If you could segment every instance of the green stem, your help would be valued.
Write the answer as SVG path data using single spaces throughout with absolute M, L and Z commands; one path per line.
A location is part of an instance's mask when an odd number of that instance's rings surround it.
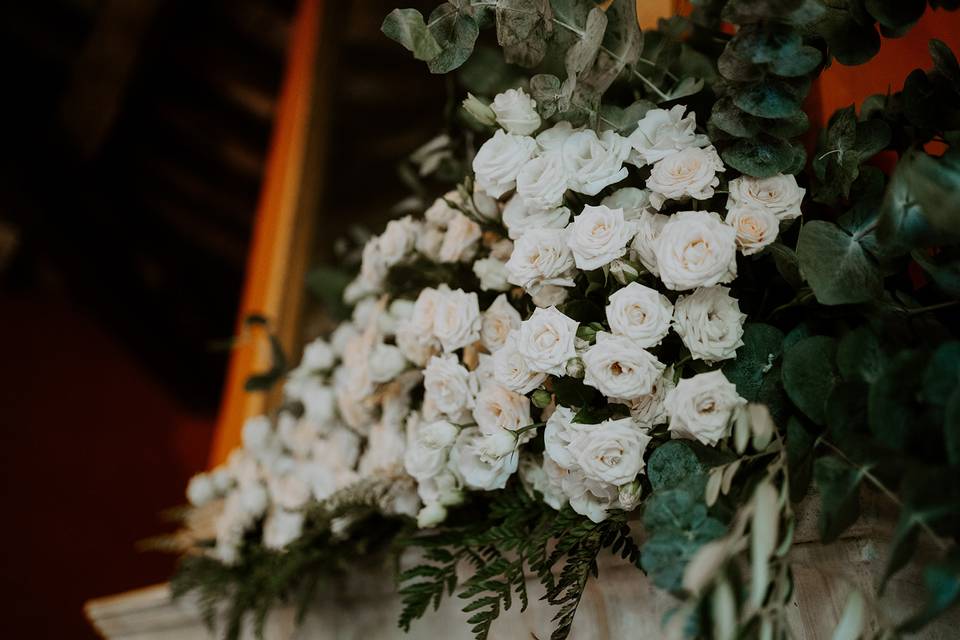
M 953 300 L 924 307 L 905 309 L 905 313 L 909 315 L 916 315 L 951 307 L 960 304 L 960 300 Z

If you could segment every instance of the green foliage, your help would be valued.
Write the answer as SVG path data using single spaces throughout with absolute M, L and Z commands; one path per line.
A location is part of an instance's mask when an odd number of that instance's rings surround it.
M 545 601 L 559 608 L 553 620 L 558 625 L 550 638 L 560 640 L 568 636 L 584 589 L 590 576 L 598 576 L 596 558 L 606 548 L 635 564 L 640 553 L 631 536 L 624 513 L 613 513 L 602 523 L 594 523 L 566 507 L 558 513 L 545 505 L 539 496 L 531 496 L 515 484 L 494 494 L 483 513 L 472 512 L 469 521 L 461 526 L 450 526 L 433 533 L 418 535 L 407 540 L 405 545 L 422 549 L 425 562 L 402 573 L 399 578 L 403 605 L 399 626 L 406 630 L 432 606 L 437 607 L 443 595 L 456 593 L 465 603 L 462 611 L 472 614 L 468 621 L 476 638 L 488 638 L 492 624 L 502 609 L 509 609 L 517 596 L 522 610 L 527 608 L 526 576 L 528 571 L 538 578 L 546 590 Z M 472 574 L 458 585 L 457 568 L 462 562 L 472 565 Z
M 897 630 L 903 633 L 916 633 L 932 620 L 955 604 L 960 598 L 960 552 L 955 546 L 943 560 L 933 563 L 925 568 L 923 574 L 923 581 L 928 593 L 928 600 L 925 608 L 900 625 Z
M 244 322 L 244 328 L 261 327 L 268 331 L 268 338 L 270 346 L 272 362 L 269 370 L 261 373 L 251 374 L 245 382 L 244 389 L 249 392 L 258 391 L 268 391 L 283 377 L 288 368 L 287 359 L 283 347 L 278 338 L 273 332 L 269 331 L 269 320 L 261 315 L 254 314 L 247 317 Z
M 851 187 L 859 175 L 861 164 L 881 151 L 890 143 L 891 137 L 890 127 L 885 121 L 877 119 L 858 121 L 854 107 L 850 106 L 834 113 L 821 136 L 813 166 L 817 180 L 813 194 L 816 201 L 832 204 L 849 197 Z
M 863 303 L 879 297 L 882 290 L 882 276 L 878 265 L 864 247 L 865 234 L 861 232 L 851 234 L 835 224 L 825 221 L 811 221 L 802 226 L 797 249 L 797 254 L 801 272 L 821 304 L 832 305 Z
M 784 335 L 782 331 L 770 325 L 761 323 L 747 323 L 744 327 L 743 346 L 738 349 L 736 358 L 724 365 L 723 371 L 727 378 L 737 386 L 738 393 L 749 401 L 760 401 L 771 392 L 765 388 L 772 384 L 776 384 L 776 380 L 769 375 L 774 369 L 774 365 L 782 353 Z
M 837 348 L 836 339 L 824 336 L 813 336 L 802 339 L 784 352 L 782 375 L 784 388 L 791 401 L 812 421 L 820 425 L 825 423 L 825 402 L 838 378 L 835 362 L 835 355 Z
M 865 469 L 851 466 L 839 458 L 832 456 L 817 458 L 814 467 L 814 478 L 821 497 L 821 508 L 819 522 L 820 536 L 826 542 L 833 541 L 858 519 L 860 511 L 859 494 L 860 485 L 865 473 Z

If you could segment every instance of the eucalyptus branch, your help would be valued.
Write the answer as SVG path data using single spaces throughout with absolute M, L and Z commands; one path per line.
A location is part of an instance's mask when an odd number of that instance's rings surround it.
M 862 475 L 866 479 L 901 510 L 905 507 L 903 501 L 877 477 L 870 471 L 870 467 L 866 465 L 861 465 L 854 462 L 838 447 L 826 439 L 821 437 L 818 442 L 823 444 L 851 466 L 859 470 Z M 915 522 L 917 523 L 931 539 L 940 551 L 945 553 L 949 550 L 949 546 L 925 521 L 919 520 Z

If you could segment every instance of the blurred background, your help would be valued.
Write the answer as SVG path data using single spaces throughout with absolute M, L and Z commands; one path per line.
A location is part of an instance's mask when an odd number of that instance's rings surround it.
M 0 638 L 96 638 L 82 615 L 82 603 L 88 599 L 166 580 L 175 558 L 136 550 L 137 542 L 171 528 L 158 514 L 182 502 L 187 478 L 207 465 L 230 353 L 213 347 L 235 334 L 248 257 L 299 0 L 48 0 L 4 4 L 0 10 L 0 57 L 6 88 L 0 104 L 0 392 L 0 478 L 5 524 L 0 531 Z M 323 124 L 320 158 L 307 165 L 302 180 L 325 185 L 314 206 L 322 231 L 309 239 L 311 261 L 331 259 L 335 242 L 353 223 L 376 227 L 406 193 L 396 163 L 437 132 L 445 95 L 444 79 L 433 77 L 378 32 L 383 18 L 398 3 L 382 0 L 324 4 L 321 93 L 310 118 Z M 428 10 L 435 2 L 406 2 Z

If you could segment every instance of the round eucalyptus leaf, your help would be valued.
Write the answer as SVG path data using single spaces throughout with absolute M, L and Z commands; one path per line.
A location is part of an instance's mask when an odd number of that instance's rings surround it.
M 802 225 L 797 250 L 801 271 L 821 304 L 832 305 L 863 303 L 879 297 L 883 288 L 882 277 L 878 266 L 863 248 L 858 237 L 847 233 L 835 224 L 824 221 L 812 221 Z
M 801 340 L 784 352 L 782 370 L 783 386 L 790 400 L 809 418 L 817 424 L 824 425 L 826 401 L 839 378 L 834 362 L 838 343 L 834 338 L 825 336 L 812 336 Z

